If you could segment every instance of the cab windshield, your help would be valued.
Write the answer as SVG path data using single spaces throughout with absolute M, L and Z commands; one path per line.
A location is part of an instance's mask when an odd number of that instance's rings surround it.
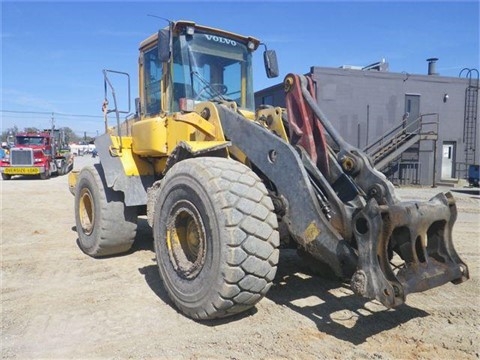
M 19 137 L 21 136 L 17 137 L 17 145 L 43 145 L 44 141 L 44 138 L 42 137 L 30 137 L 24 136 L 26 137 Z
M 178 111 L 181 98 L 197 101 L 218 100 L 235 101 L 240 108 L 254 110 L 254 99 L 252 79 L 252 63 L 251 54 L 246 45 L 235 40 L 220 36 L 206 33 L 197 32 L 192 35 L 182 34 L 173 38 L 173 110 Z

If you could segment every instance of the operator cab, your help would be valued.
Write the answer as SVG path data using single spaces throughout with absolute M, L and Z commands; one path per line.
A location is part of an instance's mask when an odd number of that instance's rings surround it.
M 192 22 L 178 21 L 142 42 L 140 46 L 140 105 L 138 111 L 142 117 L 156 116 L 160 113 L 169 113 L 184 110 L 191 110 L 195 104 L 204 101 L 235 101 L 238 107 L 245 110 L 254 111 L 254 94 L 253 87 L 252 54 L 260 44 L 259 40 L 212 28 L 197 25 Z M 267 50 L 264 55 L 268 77 L 275 77 L 278 73 L 275 53 Z

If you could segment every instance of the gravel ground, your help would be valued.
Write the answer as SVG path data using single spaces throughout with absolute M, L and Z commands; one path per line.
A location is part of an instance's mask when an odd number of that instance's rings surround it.
M 152 233 L 145 220 L 139 218 L 139 230 L 133 250 L 126 255 L 97 260 L 86 256 L 78 247 L 74 225 L 73 196 L 69 193 L 66 175 L 43 181 L 26 177 L 17 177 L 9 181 L 1 181 L 1 354 L 4 359 L 280 359 L 478 359 L 480 352 L 479 278 L 480 200 L 478 196 L 455 193 L 459 214 L 453 235 L 457 251 L 470 268 L 471 280 L 459 285 L 448 284 L 422 293 L 409 295 L 406 305 L 389 311 L 375 301 L 368 301 L 354 295 L 346 285 L 310 274 L 294 250 L 283 251 L 274 285 L 266 297 L 252 310 L 242 315 L 221 321 L 195 322 L 177 312 L 168 299 L 159 277 L 152 242 Z M 437 188 L 401 188 L 396 191 L 405 200 L 426 199 L 449 188 Z M 75 168 L 96 160 L 86 156 L 76 158 Z

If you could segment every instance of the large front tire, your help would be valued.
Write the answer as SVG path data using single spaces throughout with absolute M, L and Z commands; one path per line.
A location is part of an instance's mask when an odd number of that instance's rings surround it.
M 93 257 L 99 257 L 123 253 L 129 251 L 136 237 L 137 221 L 137 212 L 135 207 L 126 207 L 123 201 L 123 194 L 106 187 L 103 170 L 99 163 L 92 166 L 84 167 L 78 176 L 75 192 L 75 216 L 80 248 L 87 254 Z
M 156 255 L 161 277 L 167 292 L 178 308 L 186 315 L 195 319 L 209 319 L 225 317 L 247 310 L 263 298 L 271 286 L 276 272 L 279 254 L 279 238 L 277 230 L 277 221 L 272 202 L 263 183 L 249 168 L 238 162 L 221 158 L 197 158 L 182 161 L 173 166 L 162 181 L 156 200 L 153 225 Z

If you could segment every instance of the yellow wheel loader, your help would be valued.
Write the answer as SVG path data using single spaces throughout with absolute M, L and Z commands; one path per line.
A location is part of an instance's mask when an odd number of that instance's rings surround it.
M 341 279 L 349 279 L 354 292 L 392 308 L 403 303 L 408 293 L 423 291 L 450 282 L 459 283 L 468 279 L 468 268 L 457 255 L 452 242 L 452 227 L 456 219 L 455 201 L 450 194 L 439 194 L 428 202 L 400 202 L 392 186 L 362 151 L 345 142 L 318 106 L 315 97 L 315 85 L 309 77 L 290 74 L 284 79 L 287 109 L 264 106 L 255 111 L 252 78 L 252 56 L 260 44 L 259 40 L 185 21 L 176 21 L 140 43 L 139 68 L 139 96 L 134 117 L 122 122 L 111 77 L 129 75 L 105 69 L 105 133 L 94 141 L 101 162 L 71 175 L 68 183 L 75 196 L 75 215 L 80 247 L 89 256 L 100 257 L 127 252 L 135 239 L 138 215 L 146 215 L 153 229 L 156 258 L 164 287 L 175 304 L 185 315 L 195 319 L 208 319 L 224 317 L 249 309 L 264 297 L 274 281 L 280 250 L 279 226 L 286 229 L 288 236 L 282 236 L 282 246 L 294 246 L 310 261 Z M 265 50 L 264 61 L 268 78 L 279 75 L 275 51 Z M 110 112 L 116 115 L 117 126 L 109 127 L 107 119 Z M 108 96 L 113 97 L 113 105 L 109 105 Z

